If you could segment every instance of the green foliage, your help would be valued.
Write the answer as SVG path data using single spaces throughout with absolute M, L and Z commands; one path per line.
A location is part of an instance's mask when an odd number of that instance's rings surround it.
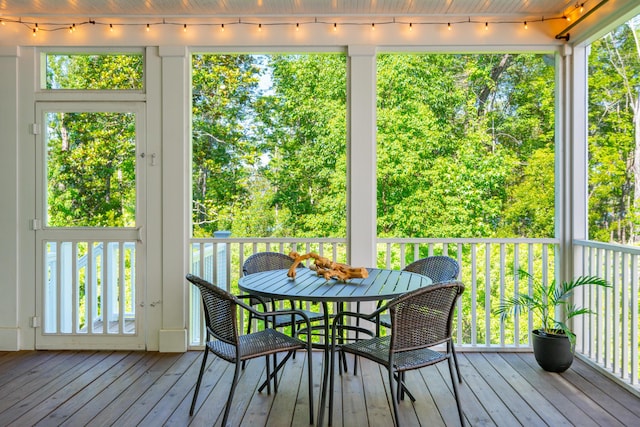
M 87 113 L 83 112 L 49 112 L 46 118 L 47 143 L 46 152 L 47 174 L 47 225 L 55 227 L 72 226 L 85 226 L 134 227 L 136 216 L 136 140 L 135 115 L 128 113 L 104 112 Z M 94 89 L 105 90 L 128 89 L 141 89 L 143 80 L 143 55 L 63 55 L 47 54 L 47 89 Z
M 272 194 L 271 204 L 277 212 L 286 212 L 286 222 L 275 228 L 280 234 L 301 237 L 346 237 L 346 58 L 342 55 L 277 55 L 270 57 L 269 66 L 272 71 L 273 86 L 271 95 L 265 97 L 258 111 L 262 125 L 260 129 L 264 151 L 269 157 L 259 172 L 278 190 Z
M 346 233 L 346 63 L 344 55 L 278 55 L 270 56 L 226 55 L 200 55 L 193 58 L 193 92 L 194 236 L 207 236 L 220 229 L 229 229 L 237 236 L 345 237 Z
M 133 114 L 125 113 L 49 113 L 47 122 L 48 134 L 47 167 L 48 202 L 48 226 L 122 226 L 131 227 L 135 226 L 136 203 L 135 181 L 135 162 L 136 158 L 135 135 L 135 118 Z
M 541 55 L 434 55 L 381 55 L 378 60 L 378 234 L 382 237 L 491 237 L 496 235 L 553 237 L 553 190 L 554 78 L 553 69 Z M 538 149 L 545 149 L 551 156 L 537 158 L 544 170 L 551 170 L 550 196 L 544 199 L 542 209 L 552 215 L 534 215 L 528 210 L 509 210 L 509 201 L 524 194 L 513 190 L 518 187 L 534 187 L 538 175 L 521 173 Z
M 212 236 L 215 230 L 230 230 L 247 206 L 251 193 L 249 177 L 259 161 L 260 153 L 257 149 L 251 129 L 253 117 L 253 105 L 256 100 L 261 70 L 257 58 L 249 55 L 194 55 L 192 61 L 192 95 L 193 133 L 192 137 L 193 185 L 193 220 L 195 237 Z
M 589 239 L 618 242 L 624 244 L 637 242 L 640 225 L 639 209 L 640 183 L 637 155 L 640 146 L 640 46 L 638 42 L 638 18 L 617 28 L 592 44 L 589 62 Z
M 548 58 L 538 55 L 380 55 L 378 61 L 378 235 L 396 237 L 487 237 L 498 235 L 533 235 L 547 237 L 553 235 L 553 182 L 546 186 L 544 205 L 535 211 L 508 207 L 531 201 L 525 190 L 539 185 L 540 179 L 553 177 L 554 73 Z M 304 55 L 257 56 L 239 55 L 200 55 L 193 58 L 193 86 L 194 236 L 207 236 L 219 229 L 229 229 L 237 236 L 345 237 L 346 233 L 346 58 L 342 55 Z
M 535 150 L 523 168 L 520 177 L 511 176 L 513 181 L 507 188 L 507 201 L 504 211 L 503 222 L 497 234 L 500 237 L 509 237 L 513 235 L 542 238 L 554 236 L 554 218 L 555 214 L 554 207 L 555 190 L 554 167 L 554 151 L 546 147 Z
M 107 55 L 103 54 L 93 55 L 76 55 L 46 54 L 46 89 L 55 89 L 112 90 L 141 90 L 145 87 L 143 83 L 144 57 L 140 54 L 117 54 Z

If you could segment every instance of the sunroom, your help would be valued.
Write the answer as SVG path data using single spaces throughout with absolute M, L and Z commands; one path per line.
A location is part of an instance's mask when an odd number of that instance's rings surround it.
M 164 353 L 183 353 L 203 348 L 204 332 L 199 293 L 185 282 L 185 275 L 192 272 L 236 293 L 244 260 L 258 251 L 313 253 L 353 266 L 397 270 L 424 256 L 447 255 L 458 261 L 465 289 L 454 318 L 456 349 L 461 353 L 529 354 L 537 319 L 528 314 L 502 321 L 495 311 L 501 301 L 533 285 L 517 271 L 529 271 L 544 284 L 590 274 L 606 279 L 613 287 L 575 293 L 574 302 L 595 312 L 573 320 L 577 358 L 637 393 L 640 382 L 639 262 L 634 227 L 640 129 L 638 99 L 640 8 L 635 0 L 538 1 L 365 2 L 189 2 L 155 5 L 126 1 L 74 4 L 54 2 L 44 10 L 38 1 L 0 4 L 0 103 L 2 206 L 0 224 L 4 299 L 0 300 L 0 351 L 69 350 L 141 350 Z M 636 46 L 635 64 L 618 71 L 629 92 L 625 108 L 611 101 L 618 82 L 604 80 L 602 69 L 615 69 L 621 63 L 591 56 L 594 43 L 621 26 L 632 31 L 626 42 Z M 468 117 L 485 99 L 488 108 L 517 109 L 515 97 L 532 99 L 539 95 L 538 120 L 513 124 L 510 135 L 489 134 Z M 536 136 L 548 146 L 547 157 L 501 157 L 499 144 L 527 145 Z M 500 199 L 496 188 L 516 171 L 532 178 Z M 109 144 L 91 143 L 102 139 L 123 145 L 109 154 L 123 162 L 119 167 L 91 160 L 107 153 Z M 612 108 L 636 112 L 626 124 L 605 117 Z M 95 212 L 91 196 L 115 203 L 111 213 Z M 531 236 L 527 221 L 536 221 L 536 215 L 546 216 L 547 227 Z M 520 66 L 500 81 L 501 59 Z M 111 192 L 90 185 L 94 176 L 109 182 Z M 534 82 L 519 74 L 535 69 L 545 78 Z M 300 208 L 305 202 L 323 207 L 312 215 Z M 483 118 L 504 121 L 493 130 L 504 131 L 507 114 Z M 412 140 L 443 144 L 418 150 Z M 508 214 L 523 226 L 501 227 Z M 449 128 L 440 127 L 438 112 L 449 115 Z M 477 97 L 463 99 L 453 81 Z M 494 154 L 483 158 L 474 155 L 480 145 Z M 600 46 L 601 51 L 618 52 L 614 42 Z M 457 158 L 458 163 L 429 162 L 433 159 Z M 238 203 L 239 194 L 254 201 L 249 205 Z M 491 102 L 480 92 L 493 89 Z M 72 154 L 75 139 L 84 143 Z M 405 189 L 412 196 L 395 199 Z M 530 205 L 540 200 L 542 213 Z M 363 302 L 361 310 L 376 308 Z

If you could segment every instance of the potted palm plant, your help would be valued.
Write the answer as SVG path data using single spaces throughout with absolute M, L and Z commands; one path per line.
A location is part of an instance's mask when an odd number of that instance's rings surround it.
M 605 279 L 593 276 L 580 276 L 571 281 L 564 282 L 558 287 L 554 279 L 550 284 L 545 284 L 535 278 L 526 271 L 521 269 L 518 273 L 520 278 L 532 280 L 533 286 L 532 293 L 520 293 L 515 296 L 507 298 L 500 304 L 496 311 L 500 316 L 503 322 L 515 314 L 519 314 L 526 310 L 531 311 L 540 323 L 539 328 L 532 331 L 532 342 L 535 358 L 539 365 L 544 369 L 551 372 L 564 372 L 572 364 L 576 336 L 570 329 L 567 323 L 569 319 L 580 315 L 594 313 L 590 309 L 576 306 L 569 299 L 577 287 L 592 286 L 611 287 Z

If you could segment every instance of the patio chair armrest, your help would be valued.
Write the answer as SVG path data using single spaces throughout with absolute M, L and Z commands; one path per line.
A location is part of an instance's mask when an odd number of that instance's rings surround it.
M 348 311 L 341 311 L 335 314 L 333 323 L 340 323 L 340 319 L 346 317 L 350 317 L 357 318 L 373 322 L 373 324 L 377 322 L 376 318 L 378 318 L 381 313 L 387 310 L 387 304 L 381 307 L 370 313 L 363 313 Z
M 255 317 L 264 320 L 268 320 L 269 317 L 274 318 L 279 315 L 287 315 L 300 316 L 307 325 L 310 330 L 311 323 L 309 318 L 306 313 L 300 310 L 290 309 L 292 310 L 283 310 L 267 311 L 261 312 L 256 310 L 252 307 L 247 306 L 247 309 L 252 312 Z
M 254 299 L 258 301 L 262 307 L 262 312 L 266 312 L 267 310 L 267 305 L 264 299 L 264 298 L 261 297 L 257 295 L 245 294 L 241 294 L 243 295 L 235 295 L 238 300 L 248 299 L 246 300 L 253 299 Z M 240 304 L 242 308 L 250 311 L 254 311 L 255 309 L 247 304 L 246 304 L 241 301 L 240 300 Z

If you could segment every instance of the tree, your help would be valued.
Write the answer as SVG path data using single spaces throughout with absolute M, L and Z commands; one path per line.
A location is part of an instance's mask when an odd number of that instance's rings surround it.
M 636 18 L 619 27 L 591 45 L 589 61 L 589 212 L 590 238 L 606 241 L 614 241 L 625 244 L 637 243 L 639 233 L 640 193 L 640 44 L 638 40 L 638 27 L 640 20 Z
M 530 236 L 534 230 L 553 230 L 553 215 L 518 221 L 529 226 L 515 228 L 505 217 L 509 188 L 519 185 L 531 176 L 522 174 L 522 170 L 537 148 L 545 147 L 553 153 L 553 70 L 540 55 L 381 55 L 378 64 L 378 226 L 380 235 L 399 237 L 491 237 L 500 230 L 500 234 Z M 553 184 L 552 197 L 544 201 L 546 210 L 553 212 Z M 544 157 L 553 172 L 554 161 Z M 531 91 L 532 86 L 540 91 Z
M 252 129 L 255 125 L 255 104 L 260 96 L 259 83 L 261 72 L 259 58 L 249 55 L 207 55 L 193 55 L 192 64 L 192 90 L 193 138 L 192 143 L 193 179 L 193 234 L 198 237 L 211 236 L 215 230 L 230 230 L 243 216 L 242 212 L 250 202 L 249 180 L 253 170 L 259 166 L 260 154 Z
M 346 237 L 346 59 L 344 55 L 326 54 L 307 54 L 303 55 L 270 55 L 268 65 L 272 75 L 272 85 L 270 93 L 263 97 L 258 109 L 261 126 L 257 131 L 261 136 L 261 150 L 265 155 L 265 162 L 258 172 L 272 185 L 271 206 L 277 214 L 278 225 L 273 227 L 274 235 L 321 237 Z
M 90 113 L 80 111 L 67 113 L 53 112 L 47 114 L 47 180 L 48 226 L 121 226 L 134 227 L 136 218 L 136 139 L 135 118 L 132 113 L 99 112 Z M 49 88 L 110 90 L 119 89 L 132 89 L 142 85 L 142 55 L 47 55 L 47 80 Z

